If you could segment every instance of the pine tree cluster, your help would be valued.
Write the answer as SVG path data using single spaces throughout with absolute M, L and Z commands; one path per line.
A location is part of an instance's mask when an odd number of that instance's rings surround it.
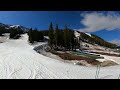
M 9 38 L 13 39 L 17 39 L 21 36 L 20 35 L 24 33 L 24 31 L 23 30 L 19 30 L 14 28 L 11 28 L 10 31 L 10 37 Z
M 5 27 L 0 27 L 0 36 L 2 36 L 2 34 L 7 33 L 11 32 L 9 31 L 11 30 L 5 29 Z
M 36 40 L 36 42 L 43 41 L 44 38 L 42 32 L 37 30 L 38 29 L 32 30 L 32 28 L 31 28 L 28 33 L 29 38 L 29 42 L 32 43 L 34 43 Z
M 63 30 L 61 30 L 58 28 L 58 24 L 57 23 L 54 31 L 53 27 L 52 23 L 50 23 L 49 32 L 48 36 L 49 34 L 49 45 L 52 49 L 63 50 L 72 50 L 76 49 L 76 46 L 80 44 L 76 44 L 80 42 L 77 40 L 76 39 L 74 35 L 74 31 L 70 29 L 66 26 L 65 27 Z

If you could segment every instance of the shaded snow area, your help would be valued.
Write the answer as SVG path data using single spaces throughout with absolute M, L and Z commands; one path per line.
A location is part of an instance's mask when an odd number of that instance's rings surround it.
M 7 34 L 3 34 L 3 36 L 0 36 L 0 43 L 6 42 L 9 38 L 9 33 L 5 33 Z
M 32 49 L 37 45 L 31 45 L 27 43 L 28 38 L 27 34 L 24 34 L 20 39 L 16 40 L 8 40 L 5 42 L 0 44 L 0 78 L 3 79 L 94 79 L 96 74 L 96 71 L 97 67 L 91 67 L 76 65 L 69 63 L 64 62 L 59 60 L 53 59 L 42 55 L 38 53 L 34 50 Z M 119 77 L 120 71 L 120 65 L 116 65 L 114 66 L 106 67 L 102 67 L 100 68 L 100 72 L 98 78 L 107 79 L 111 78 L 112 79 L 116 79 Z M 116 62 L 120 62 L 120 58 L 115 58 Z M 39 45 L 42 45 L 44 43 L 39 43 Z M 111 56 L 110 59 L 112 58 Z

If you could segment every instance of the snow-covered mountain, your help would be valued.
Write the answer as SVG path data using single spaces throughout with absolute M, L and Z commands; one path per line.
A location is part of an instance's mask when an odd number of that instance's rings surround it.
M 19 25 L 11 25 L 10 28 L 14 28 L 19 29 L 26 31 L 30 30 L 29 29 L 23 26 Z
M 20 30 L 28 31 L 30 29 L 20 25 L 13 25 L 0 23 L 0 27 L 4 27 L 5 29 L 9 29 L 14 28 Z

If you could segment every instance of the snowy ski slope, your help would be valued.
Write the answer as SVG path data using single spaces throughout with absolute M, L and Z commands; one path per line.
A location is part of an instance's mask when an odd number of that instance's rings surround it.
M 15 40 L 7 40 L 6 42 L 2 43 L 0 43 L 0 79 L 94 79 L 96 74 L 96 67 L 90 67 L 74 65 L 69 63 L 62 62 L 62 61 L 49 58 L 42 55 L 33 50 L 34 46 L 29 45 L 27 41 L 28 39 L 28 38 L 27 34 L 23 34 L 21 39 Z M 114 78 L 112 79 L 117 79 L 120 73 L 120 65 L 115 65 L 117 66 L 104 67 L 100 68 L 100 71 L 99 78 L 105 79 Z M 119 62 L 120 58 L 117 58 Z M 42 42 L 41 44 L 43 44 Z M 111 57 L 110 59 L 112 59 Z

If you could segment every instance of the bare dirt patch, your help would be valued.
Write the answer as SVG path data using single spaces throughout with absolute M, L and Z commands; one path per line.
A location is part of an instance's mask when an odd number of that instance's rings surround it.
M 114 62 L 109 60 L 102 62 L 100 62 L 95 59 L 88 58 L 76 55 L 66 52 L 62 52 L 62 53 L 56 51 L 52 51 L 51 53 L 56 55 L 63 59 L 63 60 L 67 60 L 68 62 L 68 60 L 72 62 L 77 65 L 89 66 L 94 65 L 92 66 L 101 65 L 101 67 L 105 67 L 110 66 L 118 65 L 118 64 Z
M 51 53 L 52 53 L 59 56 L 61 58 L 65 60 L 72 60 L 70 61 L 76 60 L 78 61 L 85 60 L 88 64 L 95 65 L 102 63 L 94 59 L 82 57 L 80 56 L 71 54 L 66 52 L 62 53 L 59 53 L 55 51 L 51 51 Z

